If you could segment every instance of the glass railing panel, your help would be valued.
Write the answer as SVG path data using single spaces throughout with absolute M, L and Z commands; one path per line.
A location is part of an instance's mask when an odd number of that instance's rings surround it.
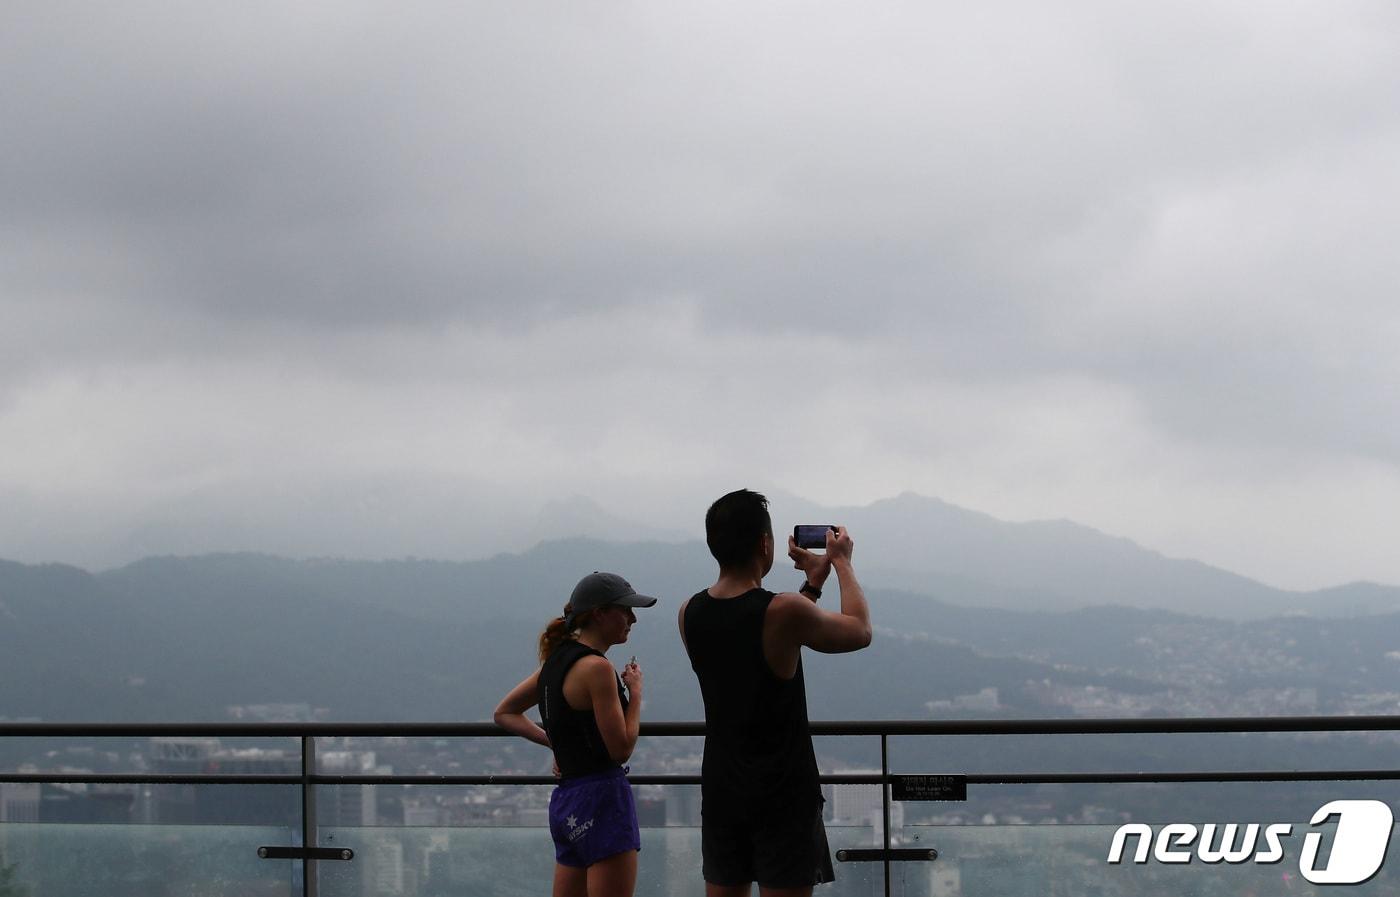
M 320 861 L 318 879 L 321 897 L 362 897 L 373 894 L 431 897 L 450 894 L 533 895 L 550 892 L 554 863 L 553 845 L 547 829 L 547 808 L 552 786 L 461 786 L 338 785 L 317 787 L 318 846 L 353 849 L 355 857 L 351 862 Z M 638 897 L 703 897 L 698 786 L 691 785 L 634 785 L 642 831 L 642 850 L 639 856 Z M 828 838 L 833 852 L 843 847 L 876 847 L 881 833 L 855 810 L 879 805 L 879 786 L 846 786 L 828 802 Z M 830 897 L 852 897 L 884 893 L 881 864 L 836 863 L 837 883 L 821 892 Z M 837 800 L 859 824 L 840 824 L 829 817 Z M 353 824 L 355 814 L 375 806 L 377 817 L 359 816 L 369 824 Z M 364 788 L 374 791 L 373 799 L 366 798 Z
M 258 858 L 258 847 L 290 847 L 300 841 L 300 788 L 288 785 L 77 784 L 60 782 L 0 783 L 0 869 L 0 882 L 8 875 L 12 889 L 4 897 L 48 897 L 52 895 L 135 897 L 170 894 L 229 895 L 278 895 L 300 893 L 301 869 L 297 862 Z
M 1138 839 L 1129 837 L 1122 862 L 1108 863 L 1117 825 L 1030 825 L 914 826 L 905 830 L 939 849 L 936 862 L 891 864 L 891 894 L 900 897 L 926 897 L 992 895 L 1000 897 L 1085 897 L 1089 895 L 1216 897 L 1256 894 L 1323 895 L 1339 893 L 1335 885 L 1313 884 L 1303 876 L 1299 864 L 1306 819 L 1293 820 L 1293 835 L 1280 840 L 1285 857 L 1278 863 L 1260 863 L 1255 861 L 1204 863 L 1196 856 L 1182 864 L 1160 863 L 1149 854 L 1145 863 L 1133 863 Z M 1340 890 L 1360 897 L 1400 893 L 1400 877 L 1383 866 L 1372 879 Z M 1320 851 L 1318 866 L 1327 866 L 1327 850 Z M 1235 846 L 1244 845 L 1243 831 L 1236 833 Z
M 935 862 L 892 862 L 888 886 L 892 894 L 1145 894 L 1328 893 L 1327 886 L 1310 884 L 1301 865 L 1305 833 L 1318 834 L 1316 869 L 1325 869 L 1340 828 L 1336 821 L 1311 827 L 1311 815 L 1330 800 L 1373 801 L 1400 807 L 1400 784 L 1386 781 L 1384 782 L 970 784 L 967 802 L 904 802 L 890 806 L 890 842 L 894 848 L 935 848 L 941 853 Z M 58 894 L 301 894 L 300 862 L 257 859 L 257 846 L 293 846 L 300 841 L 301 790 L 295 785 L 105 784 L 73 787 L 54 782 L 0 785 L 0 897 Z M 380 784 L 317 786 L 318 845 L 355 849 L 355 860 L 317 863 L 322 895 L 547 893 L 554 861 L 545 821 L 551 785 L 441 786 Z M 889 736 L 890 769 L 895 773 L 1016 774 L 1390 768 L 1400 739 L 1395 733 L 1321 733 L 998 736 Z M 80 744 L 9 738 L 0 767 L 23 773 L 298 775 L 300 769 L 299 738 L 109 739 Z M 317 738 L 317 769 L 321 775 L 548 775 L 548 752 L 514 738 Z M 668 784 L 634 786 L 644 834 L 637 894 L 702 894 L 698 786 Z M 1281 863 L 1257 863 L 1253 854 L 1235 863 L 1106 862 L 1115 833 L 1129 821 L 1157 831 L 1169 823 L 1292 825 Z M 885 825 L 879 785 L 825 784 L 827 830 L 832 851 L 883 846 Z M 879 736 L 818 736 L 815 749 L 824 775 L 873 775 L 880 771 Z M 633 776 L 698 773 L 700 739 L 645 737 L 633 761 Z M 884 862 L 836 862 L 837 884 L 818 890 L 820 895 L 884 894 Z M 1399 864 L 1350 889 L 1357 894 L 1400 893 Z
M 258 846 L 291 844 L 295 833 L 285 827 L 232 825 L 178 825 L 103 823 L 0 823 L 0 893 L 7 897 L 159 897 L 163 895 L 199 895 L 203 897 L 290 897 L 301 894 L 300 866 L 289 861 L 262 860 L 257 855 Z
M 546 829 L 509 827 L 447 827 L 415 828 L 396 826 L 323 831 L 323 844 L 348 845 L 356 851 L 354 862 L 321 862 L 319 884 L 321 897 L 365 897 L 372 894 L 399 897 L 436 897 L 466 893 L 504 897 L 549 894 L 554 866 L 552 842 Z M 696 827 L 667 826 L 643 828 L 636 897 L 703 897 L 705 889 L 701 873 L 700 829 Z M 827 897 L 870 897 L 883 893 L 881 864 L 835 863 L 837 882 L 820 890 Z M 869 843 L 870 831 L 827 830 L 832 841 Z
M 1131 895 L 1173 894 L 1188 897 L 1246 894 L 1337 894 L 1335 885 L 1311 883 L 1309 875 L 1328 868 L 1341 827 L 1336 818 L 1311 826 L 1314 813 L 1334 801 L 1373 801 L 1389 807 L 1400 805 L 1400 789 L 1392 782 L 1285 782 L 1281 783 L 1175 783 L 1167 784 L 970 786 L 967 802 L 913 802 L 893 804 L 892 838 L 896 847 L 936 848 L 939 857 L 932 863 L 893 864 L 890 893 L 919 897 L 944 894 Z M 1383 863 L 1374 876 L 1345 890 L 1360 895 L 1400 894 L 1400 867 L 1387 869 L 1383 852 L 1374 856 Z M 1172 823 L 1194 827 L 1180 836 L 1161 833 Z M 1309 835 L 1317 842 L 1315 858 L 1307 859 L 1305 848 Z M 1276 826 L 1277 856 L 1273 857 L 1268 827 Z
M 544 861 L 552 855 L 548 831 L 541 829 L 506 827 L 429 827 L 377 826 L 321 830 L 322 846 L 348 847 L 356 851 L 353 862 L 319 862 L 319 892 L 322 897 L 415 897 L 440 894 L 535 895 L 551 893 L 552 869 Z

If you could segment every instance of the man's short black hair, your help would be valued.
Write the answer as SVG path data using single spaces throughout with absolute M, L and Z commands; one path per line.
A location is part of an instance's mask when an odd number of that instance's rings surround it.
M 733 569 L 749 563 L 760 551 L 760 543 L 763 536 L 773 534 L 767 499 L 761 494 L 745 489 L 741 489 L 722 496 L 710 506 L 705 518 L 708 547 L 722 569 Z

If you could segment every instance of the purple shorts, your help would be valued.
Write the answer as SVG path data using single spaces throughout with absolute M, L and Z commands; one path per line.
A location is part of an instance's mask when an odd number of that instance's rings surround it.
M 566 866 L 583 868 L 614 855 L 630 850 L 640 850 L 640 836 L 633 794 L 623 768 L 581 776 L 562 782 L 552 794 L 549 809 L 550 829 L 555 845 L 557 863 Z

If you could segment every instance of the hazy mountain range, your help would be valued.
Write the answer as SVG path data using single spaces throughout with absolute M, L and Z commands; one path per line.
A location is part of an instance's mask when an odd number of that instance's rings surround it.
M 302 560 L 243 554 L 152 558 L 97 574 L 66 566 L 0 562 L 0 716 L 57 719 L 220 719 L 229 705 L 304 701 L 340 719 L 485 719 L 501 693 L 533 668 L 533 639 L 547 619 L 560 611 L 574 580 L 593 569 L 614 569 L 662 602 L 642 614 L 631 643 L 617 650 L 645 660 L 650 718 L 696 718 L 699 698 L 675 633 L 675 607 L 713 579 L 713 562 L 700 542 L 629 542 L 568 539 L 477 562 Z M 1174 560 L 1072 523 L 1009 524 L 931 499 L 905 496 L 865 508 L 796 508 L 804 522 L 842 521 L 857 535 L 857 566 L 872 601 L 878 634 L 873 649 L 854 658 L 809 657 L 814 717 L 922 717 L 956 699 L 993 687 L 999 696 L 995 712 L 1033 716 L 1079 712 L 1052 695 L 1092 685 L 1149 709 L 1178 713 L 1196 691 L 1306 688 L 1319 709 L 1348 694 L 1400 692 L 1400 589 L 1363 583 L 1309 594 L 1280 591 L 1193 561 Z M 791 589 L 797 576 L 781 557 L 767 585 Z

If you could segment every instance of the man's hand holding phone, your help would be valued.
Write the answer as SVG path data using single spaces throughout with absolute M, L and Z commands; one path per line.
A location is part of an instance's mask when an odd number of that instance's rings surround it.
M 829 563 L 835 563 L 839 561 L 849 562 L 852 558 L 853 552 L 853 542 L 846 528 L 842 526 L 834 526 L 826 533 L 826 557 Z
M 814 587 L 819 593 L 831 571 L 830 541 L 836 528 L 828 526 L 814 526 L 798 525 L 789 539 L 788 554 L 795 568 L 804 572 L 807 583 Z M 819 534 L 824 535 L 824 541 L 828 548 L 827 554 L 818 554 L 807 549 L 822 544 L 815 541 Z
M 801 644 L 824 653 L 841 653 L 863 649 L 870 644 L 872 633 L 869 618 L 869 610 L 864 593 L 856 577 L 852 562 L 854 542 L 844 526 L 799 526 L 789 539 L 789 555 L 795 566 L 806 574 L 807 580 L 797 591 L 814 604 L 821 598 L 822 585 L 833 571 L 839 580 L 840 595 L 839 610 L 796 612 L 804 629 Z M 825 554 L 809 551 L 805 543 L 825 546 Z

